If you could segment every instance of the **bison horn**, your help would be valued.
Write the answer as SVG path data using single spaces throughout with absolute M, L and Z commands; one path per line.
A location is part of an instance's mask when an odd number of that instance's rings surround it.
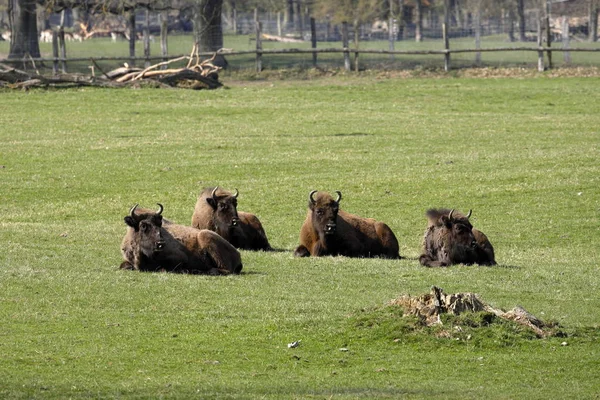
M 135 211 L 139 205 L 140 204 L 135 204 L 130 210 L 130 215 L 131 217 L 135 217 L 134 212 L 135 214 Z
M 239 192 L 237 188 L 234 190 L 236 191 L 234 195 L 233 194 L 233 198 L 237 198 L 239 194 Z
M 163 205 L 159 203 L 156 204 L 159 206 L 159 209 L 156 214 L 159 215 L 161 215 L 163 211 Z
M 448 219 L 451 220 L 452 220 L 452 215 L 455 210 L 453 209 L 449 212 Z
M 216 202 L 216 197 L 215 199 L 216 192 L 218 188 L 218 186 L 216 186 L 213 190 L 211 194 L 211 196 Z
M 335 193 L 337 193 L 338 197 L 336 201 L 338 204 L 341 201 L 342 197 L 342 195 L 340 191 L 336 191 Z
M 472 212 L 471 208 L 466 216 L 467 219 L 469 219 L 472 213 Z
M 317 203 L 316 202 L 313 197 L 313 196 L 317 191 L 318 190 L 314 190 L 310 192 L 309 197 L 309 201 L 313 204 Z

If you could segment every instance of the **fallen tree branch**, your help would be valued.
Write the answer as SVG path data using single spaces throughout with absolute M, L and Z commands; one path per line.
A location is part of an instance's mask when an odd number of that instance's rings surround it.
M 527 327 L 534 331 L 538 337 L 545 337 L 551 335 L 552 331 L 544 330 L 549 327 L 543 322 L 519 306 L 518 306 L 507 312 L 493 307 L 480 299 L 477 294 L 469 292 L 465 293 L 445 294 L 441 288 L 432 285 L 431 293 L 416 296 L 405 295 L 391 301 L 389 304 L 403 307 L 405 315 L 413 315 L 419 317 L 427 326 L 438 325 L 443 325 L 439 315 L 446 313 L 455 315 L 459 315 L 465 312 L 487 312 L 492 313 L 498 317 L 503 319 L 510 320 Z

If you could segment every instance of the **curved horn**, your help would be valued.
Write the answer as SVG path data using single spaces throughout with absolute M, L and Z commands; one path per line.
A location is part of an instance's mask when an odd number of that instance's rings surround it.
M 156 214 L 159 215 L 161 215 L 163 211 L 163 205 L 159 203 L 156 204 L 159 206 L 159 209 Z
M 313 197 L 313 196 L 317 191 L 318 190 L 314 190 L 310 192 L 309 197 L 309 201 L 313 204 L 317 203 L 316 202 Z
M 452 215 L 455 210 L 453 209 L 449 212 L 448 219 L 451 220 L 452 220 Z
M 335 193 L 337 193 L 338 197 L 336 201 L 338 204 L 341 201 L 342 197 L 342 195 L 340 191 L 336 191 Z
M 472 209 L 471 208 L 466 216 L 467 219 L 469 219 L 472 213 Z
M 139 205 L 140 204 L 135 204 L 130 210 L 130 215 L 131 217 L 135 217 L 134 213 L 137 208 Z
M 235 195 L 234 193 L 233 198 L 237 198 L 239 194 L 239 192 L 237 188 L 235 190 Z
M 211 196 L 216 202 L 215 195 L 218 188 L 218 186 L 216 186 L 211 193 Z

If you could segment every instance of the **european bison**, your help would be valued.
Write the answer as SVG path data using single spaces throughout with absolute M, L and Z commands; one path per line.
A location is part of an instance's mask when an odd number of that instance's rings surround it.
M 266 234 L 259 219 L 253 214 L 241 211 L 237 212 L 237 198 L 239 194 L 238 190 L 233 194 L 227 191 L 220 190 L 218 186 L 213 188 L 205 188 L 199 195 L 192 218 L 192 227 L 199 229 L 208 229 L 217 233 L 225 239 L 235 247 L 240 249 L 253 250 L 272 250 L 267 238 Z
M 454 210 L 442 209 L 431 209 L 426 212 L 428 220 L 428 226 L 425 232 L 423 246 L 423 253 L 419 259 L 421 265 L 429 267 L 443 267 L 455 264 L 463 264 L 496 265 L 494 249 L 485 234 L 473 227 L 469 220 L 472 210 L 466 215 Z
M 300 257 L 334 255 L 340 255 L 352 257 L 378 257 L 396 259 L 400 258 L 398 242 L 393 232 L 385 223 L 369 218 L 363 218 L 338 209 L 342 196 L 338 190 L 336 201 L 327 193 L 314 190 L 309 193 L 308 211 L 300 233 L 300 244 L 295 250 L 294 255 Z
M 230 244 L 216 233 L 208 230 L 199 230 L 194 228 L 172 223 L 162 217 L 163 206 L 158 204 L 160 209 L 156 212 L 146 209 L 138 209 L 136 204 L 124 219 L 128 227 L 126 235 L 123 239 L 121 248 L 124 260 L 121 265 L 121 269 L 132 269 L 144 271 L 164 271 L 186 273 L 198 273 L 219 274 L 240 273 L 242 266 L 240 253 Z

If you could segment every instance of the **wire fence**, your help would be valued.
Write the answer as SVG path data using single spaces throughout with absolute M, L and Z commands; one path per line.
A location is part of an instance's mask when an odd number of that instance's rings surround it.
M 229 70 L 300 69 L 310 68 L 363 70 L 367 69 L 390 70 L 484 67 L 508 67 L 541 68 L 569 66 L 600 66 L 600 46 L 597 40 L 597 32 L 590 32 L 590 26 L 597 28 L 597 24 L 590 24 L 589 14 L 560 12 L 543 15 L 543 10 L 526 10 L 522 27 L 506 14 L 479 16 L 467 13 L 460 18 L 456 15 L 449 17 L 431 11 L 422 17 L 422 25 L 418 26 L 410 20 L 397 19 L 375 20 L 355 25 L 334 24 L 329 19 L 313 19 L 306 15 L 290 24 L 280 13 L 224 13 L 222 19 L 223 42 L 222 49 Z M 39 33 L 40 58 L 26 57 L 14 66 L 30 69 L 34 67 L 43 73 L 57 68 L 74 72 L 90 73 L 93 69 L 110 70 L 126 63 L 140 66 L 189 54 L 196 40 L 193 21 L 172 15 L 142 11 L 135 14 L 135 29 L 133 42 L 130 31 L 131 22 L 123 16 L 94 15 L 93 32 L 72 15 L 50 15 L 46 19 L 47 28 Z M 4 41 L 0 41 L 0 62 L 7 62 L 10 44 L 4 31 Z M 57 31 L 61 22 L 64 27 L 63 42 Z M 169 27 L 167 37 L 161 38 L 161 28 Z M 202 53 L 208 58 L 212 51 Z

